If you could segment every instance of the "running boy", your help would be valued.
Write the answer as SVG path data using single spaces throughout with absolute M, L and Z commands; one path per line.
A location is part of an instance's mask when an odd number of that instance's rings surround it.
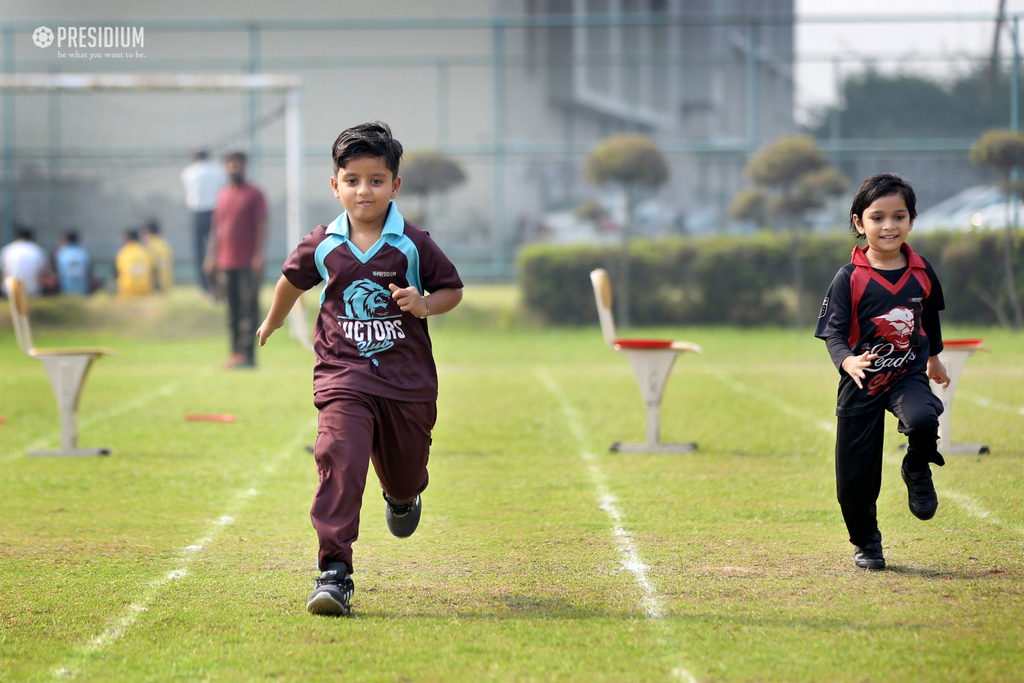
M 934 516 L 938 503 L 928 463 L 945 464 L 937 449 L 938 417 L 944 409 L 929 387 L 929 378 L 947 387 L 950 380 L 938 356 L 943 347 L 938 312 L 944 308 L 942 289 L 930 264 L 904 243 L 916 217 L 916 198 L 910 183 L 893 174 L 878 174 L 864 181 L 855 196 L 850 213 L 851 232 L 867 241 L 866 248 L 853 248 L 852 261 L 837 272 L 822 305 L 815 336 L 824 340 L 841 377 L 838 391 L 836 457 L 837 494 L 851 543 L 855 546 L 854 561 L 858 568 L 881 570 L 885 565 L 875 505 L 880 491 L 885 409 L 899 418 L 899 431 L 908 436 L 908 447 L 900 471 L 908 489 L 910 511 L 922 521 Z
M 359 513 L 370 460 L 384 490 L 386 524 L 393 535 L 404 538 L 415 532 L 421 513 L 420 494 L 428 485 L 427 462 L 436 413 L 437 377 L 425 318 L 452 310 L 461 300 L 463 285 L 455 268 L 427 233 L 405 221 L 393 201 L 402 183 L 398 173 L 402 147 L 384 122 L 373 121 L 344 130 L 332 147 L 334 173 L 330 185 L 345 211 L 328 225 L 320 225 L 303 240 L 285 262 L 269 314 L 257 333 L 261 347 L 282 323 L 301 293 L 325 281 L 314 336 L 314 402 L 320 413 L 315 450 L 319 481 L 310 515 L 319 539 L 318 566 L 320 573 L 306 607 L 313 614 L 346 615 L 354 588 L 351 544 L 358 538 Z

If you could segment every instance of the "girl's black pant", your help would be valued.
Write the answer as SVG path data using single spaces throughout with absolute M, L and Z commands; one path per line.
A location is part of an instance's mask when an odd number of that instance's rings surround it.
M 881 400 L 871 411 L 838 419 L 835 461 L 838 499 L 849 534 L 850 542 L 857 546 L 864 546 L 878 530 L 876 504 L 880 489 L 882 469 L 885 411 L 891 411 L 899 420 L 899 431 L 908 436 L 908 448 L 903 462 L 908 471 L 919 471 L 928 467 L 928 463 L 943 464 L 942 456 L 937 453 L 938 417 L 943 411 L 942 403 L 932 392 L 925 374 L 921 372 L 900 377 L 889 389 Z

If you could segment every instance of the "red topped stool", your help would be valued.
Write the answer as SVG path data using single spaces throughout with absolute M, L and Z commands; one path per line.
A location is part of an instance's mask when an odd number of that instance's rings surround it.
M 614 443 L 610 449 L 615 452 L 684 453 L 694 451 L 697 442 L 665 443 L 660 442 L 660 407 L 665 386 L 676 356 L 687 351 L 702 353 L 702 348 L 690 342 L 640 339 L 620 339 L 616 335 L 612 310 L 612 290 L 607 272 L 603 269 L 595 269 L 590 274 L 595 296 L 599 318 L 604 339 L 612 349 L 627 356 L 637 379 L 646 408 L 647 426 L 645 443 Z
M 960 376 L 969 357 L 978 351 L 991 351 L 982 344 L 982 340 L 954 340 L 944 341 L 944 348 L 939 357 L 945 367 L 950 378 L 950 385 L 945 388 L 931 381 L 932 392 L 942 400 L 944 411 L 939 420 L 939 451 L 945 455 L 972 455 L 989 453 L 988 445 L 980 443 L 953 443 L 951 431 L 953 399 Z

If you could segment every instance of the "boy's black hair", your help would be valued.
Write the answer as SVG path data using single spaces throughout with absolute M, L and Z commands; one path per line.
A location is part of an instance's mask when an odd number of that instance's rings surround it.
M 129 229 L 125 231 L 125 239 L 128 241 L 140 241 L 139 231 L 135 229 Z
M 160 234 L 160 228 L 158 222 L 155 220 L 150 220 L 143 225 L 143 230 L 147 231 L 153 234 Z
M 23 226 L 16 226 L 14 238 L 27 241 L 34 241 L 34 231 L 30 228 Z
M 399 165 L 403 152 L 402 144 L 394 138 L 387 123 L 376 119 L 344 130 L 336 139 L 332 147 L 332 157 L 335 177 L 341 168 L 344 168 L 349 160 L 361 157 L 378 157 L 383 159 L 386 167 L 392 172 L 394 178 L 398 177 Z
M 247 164 L 247 156 L 245 152 L 239 151 L 233 151 L 228 153 L 223 157 L 223 161 L 226 162 L 234 160 L 240 161 L 243 165 Z
M 79 235 L 77 230 L 73 229 L 69 229 L 64 232 L 64 239 L 70 244 L 79 244 Z
M 852 233 L 859 239 L 865 237 L 857 231 L 854 219 L 862 220 L 864 211 L 873 203 L 880 198 L 895 194 L 900 194 L 904 200 L 912 222 L 916 217 L 916 195 L 910 183 L 899 175 L 888 173 L 874 175 L 863 181 L 857 191 L 850 211 L 849 226 Z

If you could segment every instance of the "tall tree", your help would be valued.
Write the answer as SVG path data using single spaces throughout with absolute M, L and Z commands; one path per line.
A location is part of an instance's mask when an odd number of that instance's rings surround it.
M 615 299 L 619 324 L 627 327 L 630 323 L 629 299 L 630 295 L 629 248 L 636 206 L 644 194 L 652 191 L 666 182 L 669 177 L 669 168 L 662 154 L 654 140 L 643 134 L 627 133 L 609 137 L 599 143 L 589 154 L 586 164 L 586 172 L 589 179 L 597 183 L 617 185 L 623 189 L 627 200 L 626 221 L 622 228 L 620 263 L 617 280 L 618 290 Z
M 825 206 L 829 198 L 840 194 L 848 188 L 848 181 L 839 171 L 828 165 L 827 158 L 812 138 L 805 136 L 788 136 L 777 139 L 751 156 L 744 171 L 757 188 L 743 190 L 735 196 L 729 214 L 736 218 L 759 220 L 792 233 L 791 250 L 793 281 L 796 297 L 796 322 L 799 327 L 804 324 L 803 295 L 803 262 L 799 255 L 800 241 L 799 234 L 806 221 L 808 211 Z
M 1011 220 L 1010 204 L 1012 195 L 1021 193 L 1021 184 L 1015 181 L 1015 172 L 1024 162 L 1024 135 L 1016 131 L 1005 129 L 996 129 L 986 132 L 975 144 L 969 153 L 972 163 L 989 167 L 999 174 L 999 185 L 1006 197 L 1005 206 L 1004 273 L 1007 289 L 1007 302 L 1012 318 L 1012 326 L 997 298 L 982 293 L 982 300 L 994 310 L 1001 321 L 1008 327 L 1020 329 L 1024 320 L 1024 314 L 1017 296 L 1012 259 L 1015 226 Z
M 429 228 L 429 202 L 431 195 L 445 192 L 465 181 L 466 177 L 461 165 L 453 158 L 439 151 L 430 150 L 407 155 L 401 166 L 402 189 L 405 193 L 419 196 L 422 227 Z
M 817 138 L 826 139 L 834 133 L 842 138 L 929 138 L 952 137 L 958 138 L 979 136 L 986 130 L 1005 125 L 1010 111 L 1010 79 L 1006 73 L 991 74 L 986 65 L 947 82 L 904 73 L 884 74 L 869 68 L 844 80 L 840 99 L 841 105 L 820 110 L 809 131 Z

